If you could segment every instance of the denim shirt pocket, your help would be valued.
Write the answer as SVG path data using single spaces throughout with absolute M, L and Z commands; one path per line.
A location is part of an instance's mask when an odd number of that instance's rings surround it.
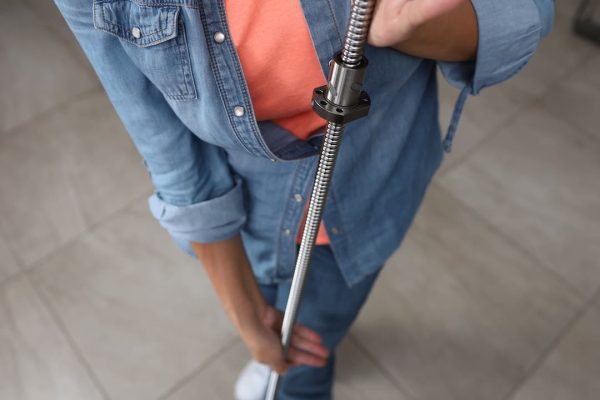
M 167 97 L 174 100 L 189 100 L 198 98 L 193 76 L 189 52 L 180 7 L 169 5 L 142 5 L 132 0 L 94 0 L 94 27 L 99 30 L 105 31 L 118 37 L 126 51 L 132 60 L 156 87 Z

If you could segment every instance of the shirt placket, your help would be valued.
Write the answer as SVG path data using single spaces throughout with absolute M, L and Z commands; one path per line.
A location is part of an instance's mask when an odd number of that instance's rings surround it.
M 199 11 L 207 44 L 211 67 L 229 121 L 234 134 L 242 147 L 252 155 L 269 158 L 273 161 L 278 161 L 277 157 L 270 151 L 260 133 L 253 109 L 248 89 L 237 53 L 228 28 L 225 9 L 223 0 L 204 0 Z
M 277 251 L 278 255 L 276 278 L 279 281 L 291 279 L 294 270 L 296 258 L 296 241 L 297 235 L 304 212 L 312 187 L 312 178 L 316 171 L 316 157 L 311 157 L 298 161 L 294 173 L 290 190 L 286 198 L 286 203 L 279 233 L 279 238 Z
M 271 152 L 260 133 L 254 113 L 248 88 L 238 56 L 228 28 L 223 0 L 203 0 L 203 6 L 199 10 L 207 43 L 211 66 L 219 92 L 234 134 L 243 148 L 255 156 L 266 157 L 274 161 L 282 161 Z M 294 270 L 296 257 L 296 237 L 312 187 L 312 182 L 315 174 L 318 157 L 310 157 L 298 161 L 288 196 L 280 228 L 277 249 L 277 266 L 274 279 L 278 281 L 291 279 Z M 319 32 L 316 49 L 323 67 L 328 64 L 324 59 L 333 53 L 333 43 Z M 335 28 L 334 16 L 318 17 L 318 13 L 312 12 L 307 16 L 315 22 L 320 22 L 328 28 Z M 337 226 L 337 220 L 334 216 L 331 221 Z
M 277 250 L 278 260 L 275 281 L 283 281 L 291 279 L 295 268 L 297 244 L 296 240 L 301 220 L 305 214 L 306 207 L 312 191 L 312 186 L 317 165 L 317 157 L 312 157 L 301 161 L 296 169 L 290 191 L 288 195 L 280 230 Z M 348 246 L 346 234 L 333 193 L 329 194 L 323 217 L 328 234 L 329 242 L 338 262 L 347 262 Z M 352 282 L 353 276 L 348 271 L 341 271 L 348 282 Z

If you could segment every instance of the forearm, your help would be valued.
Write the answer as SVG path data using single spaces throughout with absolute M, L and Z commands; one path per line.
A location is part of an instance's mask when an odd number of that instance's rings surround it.
M 279 334 L 284 315 L 266 303 L 254 276 L 239 234 L 231 239 L 207 244 L 191 243 L 193 249 L 203 264 L 212 283 L 228 315 L 236 327 L 242 339 L 250 351 L 254 359 L 268 365 L 280 374 L 284 374 L 291 365 L 309 365 L 315 367 L 324 367 L 329 353 L 319 334 L 301 325 L 296 325 L 288 355 L 289 361 L 284 357 Z
M 245 332 L 255 330 L 260 323 L 265 311 L 266 304 L 254 277 L 253 273 L 240 237 L 239 235 L 231 239 L 212 243 L 192 243 L 192 248 L 202 263 L 216 292 L 227 314 L 243 337 Z
M 380 47 L 391 47 L 403 52 L 414 56 L 442 61 L 465 61 L 472 60 L 476 57 L 479 33 L 477 16 L 470 0 L 378 0 L 368 38 L 370 44 Z
M 444 61 L 466 61 L 475 59 L 477 50 L 478 34 L 477 17 L 470 1 L 467 1 L 456 9 L 433 20 L 427 22 L 420 26 L 411 34 L 409 38 L 393 45 L 393 48 L 414 56 Z

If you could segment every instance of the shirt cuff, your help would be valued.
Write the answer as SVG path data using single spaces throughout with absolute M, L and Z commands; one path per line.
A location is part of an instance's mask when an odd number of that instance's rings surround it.
M 542 25 L 538 8 L 534 1 L 530 0 L 471 0 L 477 16 L 479 31 L 477 58 L 475 62 L 458 63 L 454 62 L 439 62 L 440 68 L 445 77 L 451 84 L 460 88 L 468 87 L 470 94 L 476 95 L 484 88 L 501 82 L 508 79 L 517 73 L 526 65 L 538 46 L 542 36 Z
M 237 234 L 246 221 L 246 213 L 244 207 L 241 178 L 236 178 L 235 185 L 231 190 L 221 196 L 208 200 L 187 206 L 176 206 L 168 203 L 158 197 L 156 193 L 149 197 L 148 202 L 151 213 L 169 233 L 178 245 L 189 254 L 192 254 L 189 241 L 204 243 L 214 242 L 230 238 Z

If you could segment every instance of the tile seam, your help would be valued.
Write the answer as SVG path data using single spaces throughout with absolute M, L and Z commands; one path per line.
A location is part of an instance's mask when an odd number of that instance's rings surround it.
M 572 332 L 575 326 L 593 306 L 595 300 L 600 294 L 600 288 L 575 314 L 563 328 L 559 332 L 555 338 L 550 343 L 547 348 L 542 351 L 540 355 L 531 365 L 520 380 L 516 384 L 513 388 L 510 389 L 504 397 L 501 398 L 504 400 L 511 400 L 517 395 L 519 391 L 535 374 L 543 366 L 545 362 L 564 340 L 568 334 Z
M 377 368 L 393 386 L 405 396 L 407 400 L 412 400 L 417 399 L 409 390 L 405 388 L 403 384 L 399 381 L 396 378 L 374 355 L 370 353 L 368 349 L 362 344 L 361 340 L 350 332 L 346 338 L 353 343 L 365 356 L 368 360 L 372 362 Z
M 222 346 L 205 360 L 186 374 L 179 380 L 177 381 L 162 394 L 155 399 L 157 400 L 166 400 L 188 384 L 197 376 L 203 372 L 207 368 L 235 345 L 239 341 L 239 337 L 235 337 Z
M 463 201 L 461 198 L 455 195 L 438 182 L 435 182 L 436 187 L 468 210 L 470 214 L 475 216 L 481 223 L 503 239 L 512 247 L 517 249 L 521 253 L 536 267 L 552 276 L 563 284 L 577 299 L 581 304 L 585 304 L 589 299 L 589 294 L 584 293 L 577 287 L 563 276 L 549 267 L 546 263 L 541 260 L 527 248 L 522 246 L 519 242 L 515 240 L 494 224 L 483 215 L 479 211 Z
M 72 336 L 58 313 L 54 308 L 51 302 L 39 287 L 36 279 L 33 279 L 29 272 L 24 274 L 26 278 L 33 288 L 36 293 L 42 301 L 44 307 L 48 312 L 73 353 L 79 364 L 90 379 L 101 397 L 105 400 L 112 400 L 98 376 Z

